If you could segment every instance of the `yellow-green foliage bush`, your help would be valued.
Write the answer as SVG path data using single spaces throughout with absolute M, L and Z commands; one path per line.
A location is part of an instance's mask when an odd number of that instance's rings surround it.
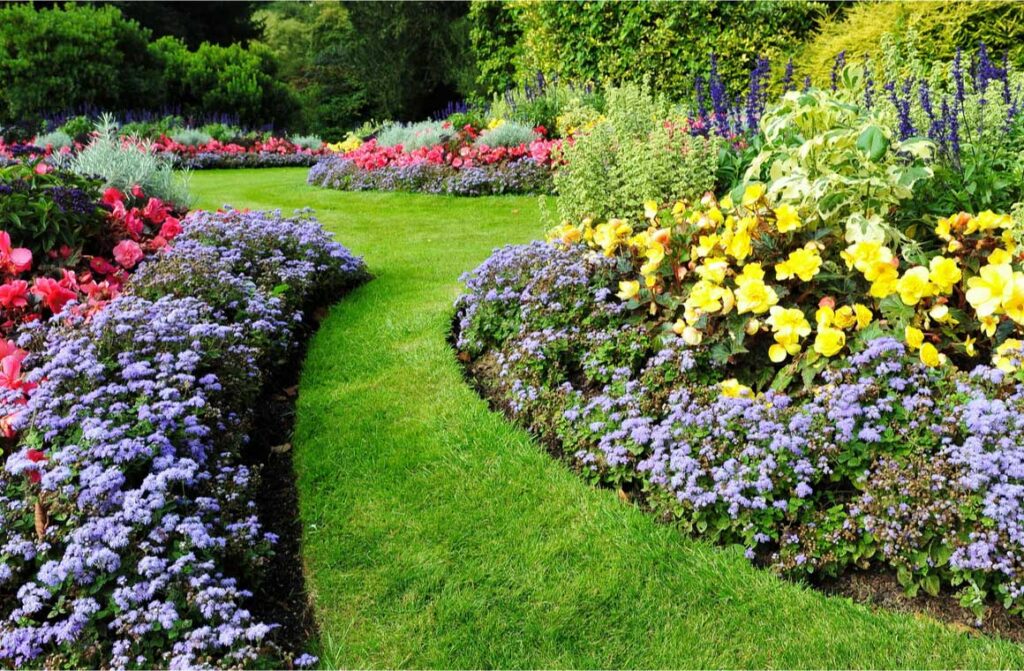
M 868 58 L 876 61 L 881 55 L 881 42 L 884 35 L 890 34 L 900 43 L 916 33 L 919 51 L 936 60 L 950 60 L 958 48 L 975 49 L 979 41 L 984 41 L 992 53 L 1000 56 L 1007 50 L 1015 63 L 1024 62 L 1024 3 L 985 1 L 929 1 L 918 2 L 859 2 L 841 15 L 834 15 L 822 21 L 816 35 L 805 44 L 798 58 L 794 59 L 798 75 L 809 76 L 818 86 L 828 83 L 836 54 L 845 50 L 847 63 Z

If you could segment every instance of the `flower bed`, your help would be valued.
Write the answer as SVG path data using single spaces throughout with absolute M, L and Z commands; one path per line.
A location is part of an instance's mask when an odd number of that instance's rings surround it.
M 408 191 L 467 196 L 512 193 L 550 193 L 553 188 L 552 168 L 560 141 L 537 139 L 532 142 L 510 147 L 492 147 L 457 141 L 454 145 L 436 144 L 406 151 L 402 145 L 382 146 L 372 139 L 351 151 L 323 159 L 310 170 L 308 183 L 325 188 L 358 191 L 371 190 Z
M 0 396 L 5 464 L 0 473 L 0 662 L 9 667 L 240 666 L 265 655 L 289 661 L 294 653 L 276 648 L 273 622 L 261 622 L 251 613 L 250 591 L 274 546 L 275 536 L 263 530 L 252 497 L 259 475 L 245 462 L 246 434 L 253 422 L 253 404 L 269 374 L 291 352 L 305 313 L 365 277 L 364 265 L 336 243 L 306 214 L 284 219 L 279 213 L 195 212 L 180 221 L 156 200 L 109 190 L 91 206 L 106 214 L 112 235 L 85 238 L 83 248 L 119 237 L 110 260 L 78 251 L 45 255 L 32 284 L 17 277 L 32 271 L 33 252 L 1 242 L 0 258 L 9 277 L 0 294 L 19 286 L 22 301 L 4 309 L 12 339 L 0 341 Z M 291 660 L 297 665 L 315 661 L 306 656 Z
M 317 149 L 309 149 L 301 147 L 284 138 L 271 137 L 243 145 L 230 142 L 224 143 L 214 140 L 205 143 L 188 145 L 179 143 L 166 136 L 162 136 L 151 144 L 153 151 L 172 158 L 176 166 L 189 169 L 238 168 L 312 166 L 323 157 L 332 153 L 325 145 Z M 68 147 L 38 146 L 32 143 L 5 144 L 0 137 L 0 167 L 27 160 L 43 160 L 49 163 L 60 164 L 60 158 L 71 156 L 84 147 L 80 142 Z
M 993 599 L 1016 611 L 1020 609 L 1024 484 L 1020 447 L 1024 442 L 1024 381 L 1021 374 L 982 364 L 964 373 L 952 366 L 930 367 L 906 344 L 886 335 L 867 340 L 805 390 L 752 392 L 730 378 L 728 363 L 717 363 L 706 345 L 694 346 L 637 315 L 616 293 L 620 275 L 616 259 L 593 253 L 584 245 L 533 244 L 502 249 L 466 278 L 468 291 L 457 303 L 457 347 L 488 395 L 557 448 L 586 477 L 643 500 L 655 513 L 689 532 L 727 543 L 743 543 L 750 559 L 796 576 L 835 575 L 850 568 L 889 567 L 911 592 L 957 589 L 963 603 L 981 615 Z

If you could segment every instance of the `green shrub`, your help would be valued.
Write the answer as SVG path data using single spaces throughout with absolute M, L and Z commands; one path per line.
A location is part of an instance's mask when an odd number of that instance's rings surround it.
M 58 130 L 62 131 L 73 138 L 80 141 L 87 139 L 88 135 L 95 129 L 95 122 L 92 118 L 82 115 L 70 118 L 61 125 Z
M 180 144 L 188 146 L 194 146 L 205 145 L 214 139 L 211 135 L 202 130 L 193 128 L 180 128 L 172 131 L 169 135 L 171 139 Z
M 56 130 L 36 137 L 34 143 L 36 146 L 43 147 L 51 146 L 55 151 L 66 147 L 72 147 L 74 143 L 74 139 L 64 131 Z
M 106 224 L 106 215 L 99 205 L 99 185 L 97 181 L 58 171 L 42 174 L 37 174 L 32 164 L 23 163 L 0 169 L 0 219 L 15 245 L 29 248 L 33 253 L 34 264 L 38 266 L 46 262 L 47 253 L 65 244 L 79 251 L 84 244 L 100 235 Z
M 590 129 L 575 136 L 574 142 L 563 145 L 564 164 L 556 171 L 554 179 L 559 196 L 558 211 L 563 220 L 577 222 L 588 216 L 598 220 L 642 214 L 643 201 L 654 200 L 661 204 L 698 197 L 714 187 L 717 167 L 717 148 L 714 140 L 691 136 L 681 127 L 666 120 L 667 104 L 651 95 L 646 86 L 627 85 L 607 90 L 607 115 Z
M 672 2 L 664 0 L 645 2 L 519 2 L 512 0 L 498 8 L 488 3 L 470 10 L 475 49 L 480 65 L 480 84 L 499 91 L 508 86 L 510 68 L 516 83 L 529 82 L 538 71 L 577 82 L 640 81 L 649 76 L 652 86 L 676 99 L 688 99 L 693 93 L 692 76 L 707 69 L 709 52 L 719 53 L 722 78 L 737 92 L 744 86 L 759 54 L 777 59 L 791 52 L 810 34 L 827 11 L 825 3 L 794 0 L 775 2 L 756 0 L 744 2 Z
M 110 116 L 105 115 L 98 125 L 96 135 L 88 146 L 71 159 L 69 166 L 72 171 L 80 175 L 99 178 L 107 185 L 125 191 L 138 184 L 147 195 L 157 197 L 180 208 L 187 208 L 193 202 L 187 183 L 187 174 L 177 174 L 170 159 L 154 152 L 148 142 L 124 143 L 119 139 L 117 127 Z
M 168 136 L 173 132 L 183 127 L 185 123 L 181 116 L 167 115 L 144 121 L 133 121 L 121 125 L 119 133 L 129 136 L 154 140 L 166 135 Z
M 237 44 L 226 46 L 203 44 L 195 51 L 191 51 L 179 40 L 165 36 L 151 44 L 149 50 L 162 63 L 168 98 L 180 104 L 187 114 L 194 116 L 208 116 L 225 111 L 235 114 L 244 125 L 257 126 L 266 123 L 287 125 L 294 117 L 299 104 L 294 94 L 276 79 L 276 60 L 267 49 L 258 45 L 249 50 Z
M 446 142 L 453 133 L 452 129 L 442 128 L 442 122 L 430 121 L 423 121 L 409 124 L 393 123 L 384 127 L 377 135 L 378 145 L 383 146 L 391 146 L 402 145 L 405 151 L 410 152 L 422 147 L 428 147 Z
M 485 129 L 475 141 L 476 146 L 505 147 L 515 147 L 523 144 L 527 144 L 537 139 L 537 134 L 530 125 L 513 122 L 504 122 L 494 128 Z
M 296 135 L 289 138 L 291 143 L 301 148 L 311 150 L 319 149 L 323 145 L 323 141 L 318 135 Z
M 89 106 L 105 109 L 128 109 L 142 106 L 153 107 L 163 104 L 163 86 L 159 68 L 146 48 L 150 33 L 134 22 L 125 20 L 115 7 L 71 4 L 37 11 L 32 4 L 14 3 L 0 9 L 0 120 L 12 121 L 29 120 L 35 121 L 47 113 Z

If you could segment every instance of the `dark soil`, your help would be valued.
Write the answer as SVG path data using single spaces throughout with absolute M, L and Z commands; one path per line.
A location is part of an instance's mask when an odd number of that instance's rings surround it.
M 944 591 L 933 597 L 920 590 L 914 598 L 907 594 L 892 572 L 880 569 L 866 571 L 851 571 L 838 577 L 809 584 L 814 588 L 828 595 L 845 597 L 874 609 L 881 609 L 929 617 L 944 623 L 957 630 L 974 635 L 989 635 L 1017 642 L 1024 642 L 1024 617 L 1010 613 L 998 603 L 989 603 L 984 619 L 980 622 L 972 611 L 961 606 L 955 593 Z M 492 410 L 502 413 L 511 421 L 536 437 L 550 454 L 564 463 L 569 463 L 561 444 L 551 433 L 542 433 L 514 418 L 500 391 L 500 368 L 496 365 L 494 352 L 488 352 L 473 360 L 464 353 L 457 353 L 466 382 L 486 401 Z M 617 493 L 619 500 L 648 509 L 641 491 L 624 491 L 620 489 Z M 454 347 L 457 321 L 453 320 L 453 334 L 448 341 Z M 671 521 L 660 519 L 664 524 Z
M 302 527 L 299 515 L 298 498 L 291 446 L 294 425 L 299 376 L 309 340 L 327 313 L 327 307 L 321 306 L 307 311 L 296 335 L 297 345 L 292 348 L 288 360 L 281 363 L 271 375 L 254 410 L 255 419 L 249 433 L 251 440 L 245 452 L 246 463 L 259 470 L 260 478 L 255 500 L 259 519 L 265 530 L 279 536 L 273 554 L 256 584 L 250 586 L 254 595 L 250 607 L 257 621 L 279 624 L 273 639 L 284 653 L 296 656 L 308 651 L 310 642 L 319 635 L 305 581 L 304 566 L 301 549 Z M 338 296 L 325 304 L 330 305 L 342 298 Z

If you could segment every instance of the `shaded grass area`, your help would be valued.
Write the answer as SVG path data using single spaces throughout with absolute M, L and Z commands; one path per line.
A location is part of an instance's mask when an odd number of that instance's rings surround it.
M 971 636 L 925 618 L 882 613 L 785 582 L 749 566 L 738 548 L 718 548 L 687 538 L 619 500 L 613 492 L 594 489 L 551 458 L 531 437 L 496 414 L 466 385 L 446 339 L 460 272 L 473 268 L 500 244 L 527 241 L 542 234 L 537 199 L 526 197 L 464 199 L 406 194 L 355 194 L 307 188 L 304 169 L 197 171 L 191 181 L 203 207 L 315 208 L 321 221 L 346 245 L 365 257 L 376 278 L 335 305 L 310 345 L 301 380 L 294 445 L 308 585 L 314 597 L 324 667 L 1022 667 L 1024 651 L 1012 643 Z

